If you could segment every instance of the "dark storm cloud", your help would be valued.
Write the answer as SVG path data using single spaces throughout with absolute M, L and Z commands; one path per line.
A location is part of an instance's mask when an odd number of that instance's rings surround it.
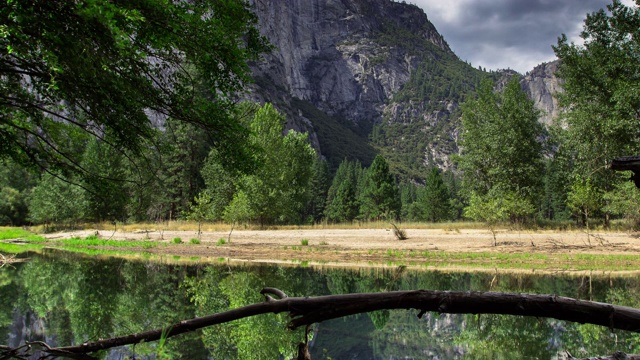
M 490 69 L 511 68 L 523 73 L 531 69 L 542 62 L 554 60 L 555 56 L 551 47 L 557 43 L 557 38 L 564 33 L 572 40 L 578 41 L 583 22 L 587 14 L 606 7 L 612 1 L 602 0 L 452 0 L 447 1 L 437 0 L 413 0 L 415 4 L 423 8 L 430 20 L 447 41 L 452 49 L 461 59 L 466 60 L 475 66 L 481 66 Z

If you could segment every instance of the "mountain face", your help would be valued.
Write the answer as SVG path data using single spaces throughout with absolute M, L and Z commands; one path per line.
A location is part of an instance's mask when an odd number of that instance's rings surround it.
M 343 158 L 359 160 L 368 166 L 376 153 L 381 152 L 388 159 L 393 170 L 405 179 L 422 178 L 426 166 L 435 165 L 446 169 L 452 166 L 448 155 L 457 152 L 458 107 L 484 77 L 498 79 L 502 74 L 481 71 L 458 59 L 421 9 L 414 5 L 383 0 L 253 0 L 261 32 L 275 47 L 262 61 L 251 65 L 255 80 L 251 94 L 252 100 L 270 102 L 287 115 L 289 128 L 309 132 L 313 144 L 335 169 Z M 549 97 L 556 85 L 547 81 L 548 68 L 530 72 L 522 81 L 523 86 L 546 110 L 553 109 L 554 102 Z
M 555 75 L 558 69 L 559 64 L 559 60 L 539 65 L 522 77 L 521 81 L 521 85 L 523 89 L 534 102 L 537 109 L 541 111 L 540 121 L 546 125 L 551 125 L 552 121 L 559 116 L 560 110 L 557 100 L 553 95 L 562 92 L 561 80 Z

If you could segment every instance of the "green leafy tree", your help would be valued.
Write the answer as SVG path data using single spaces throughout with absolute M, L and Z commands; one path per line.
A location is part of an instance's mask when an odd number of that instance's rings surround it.
M 450 219 L 457 220 L 462 218 L 463 213 L 466 202 L 461 184 L 461 181 L 458 175 L 457 175 L 452 171 L 448 170 L 443 173 L 443 178 L 444 182 L 447 187 L 450 197 L 450 212 L 451 210 Z
M 38 185 L 34 187 L 29 198 L 30 220 L 36 223 L 42 223 L 46 224 L 55 223 L 69 223 L 73 224 L 83 219 L 87 206 L 86 191 L 82 188 L 75 184 L 70 183 L 62 178 L 45 173 Z
M 381 155 L 377 155 L 370 167 L 367 169 L 363 184 L 359 195 L 360 203 L 360 216 L 366 220 L 375 220 L 386 219 L 391 220 L 395 219 L 399 216 L 401 207 L 399 190 L 394 177 L 389 171 L 389 167 L 385 159 Z
M 640 150 L 640 82 L 637 75 L 640 71 L 640 37 L 637 32 L 640 27 L 640 8 L 627 6 L 616 0 L 606 7 L 610 12 L 603 10 L 587 15 L 581 35 L 583 40 L 582 44 L 570 43 L 565 35 L 561 36 L 553 50 L 561 61 L 558 74 L 563 81 L 563 93 L 558 94 L 561 106 L 566 110 L 560 124 L 566 129 L 565 145 L 571 149 L 574 166 L 573 175 L 584 179 L 589 178 L 593 186 L 604 192 L 612 191 L 620 180 L 613 172 L 608 169 L 613 158 L 628 155 L 637 155 Z M 601 209 L 605 204 L 601 203 L 597 209 Z
M 213 149 L 208 156 L 202 168 L 201 173 L 205 183 L 205 188 L 211 199 L 211 216 L 212 220 L 221 220 L 224 215 L 225 208 L 230 204 L 237 189 L 237 184 L 238 180 L 236 176 L 222 165 L 215 149 Z
M 491 193 L 483 196 L 473 193 L 470 198 L 469 205 L 465 208 L 464 216 L 474 220 L 485 222 L 492 234 L 495 247 L 497 245 L 496 232 L 497 225 L 508 220 L 517 223 L 522 219 L 532 214 L 535 210 L 534 206 L 516 194 L 512 193 L 501 193 L 498 195 Z
M 568 147 L 560 145 L 556 149 L 551 157 L 545 161 L 545 171 L 543 181 L 544 185 L 543 198 L 541 202 L 540 217 L 552 220 L 569 220 L 571 213 L 567 206 L 567 196 L 572 182 L 571 175 L 573 168 L 571 156 L 568 152 Z M 563 131 L 562 129 L 554 129 Z
M 308 200 L 310 192 L 309 185 L 313 170 L 313 161 L 316 155 L 314 150 L 308 142 L 306 133 L 301 133 L 291 130 L 283 137 L 285 118 L 270 104 L 266 104 L 257 110 L 250 126 L 251 131 L 250 142 L 251 146 L 255 151 L 255 161 L 258 165 L 252 174 L 241 177 L 238 182 L 238 192 L 242 192 L 246 196 L 236 196 L 229 206 L 230 207 L 242 205 L 248 209 L 251 219 L 261 224 L 282 223 L 301 223 L 301 215 Z M 242 203 L 235 199 L 243 199 Z M 235 213 L 235 209 L 228 212 Z
M 126 212 L 129 220 L 136 222 L 149 221 L 160 223 L 168 219 L 170 214 L 170 205 L 167 187 L 163 181 L 166 175 L 163 166 L 163 160 L 166 155 L 166 147 L 158 140 L 155 145 L 146 149 L 137 157 L 138 161 L 123 161 L 124 173 L 124 191 L 129 195 Z M 156 134 L 156 139 L 161 139 L 160 135 Z
M 126 210 L 129 197 L 126 189 L 124 185 L 127 180 L 125 177 L 125 169 L 123 165 L 124 160 L 122 154 L 104 142 L 93 138 L 89 140 L 84 152 L 81 164 L 83 168 L 87 171 L 87 175 L 82 179 L 82 185 L 86 191 L 87 205 L 85 214 L 85 218 L 97 221 L 114 220 L 123 220 L 127 218 Z
M 630 222 L 636 229 L 640 228 L 640 191 L 633 182 L 627 182 L 620 183 L 611 191 L 603 194 L 603 198 L 607 204 L 603 210 L 612 214 L 620 216 Z
M 111 143 L 117 149 L 140 150 L 152 134 L 152 129 L 168 116 L 180 122 L 196 124 L 218 142 L 218 147 L 231 166 L 248 159 L 245 147 L 246 131 L 227 115 L 233 104 L 233 95 L 241 91 L 249 78 L 248 60 L 255 60 L 268 46 L 255 27 L 257 19 L 245 1 L 143 2 L 101 0 L 81 2 L 73 1 L 28 0 L 5 2 L 0 10 L 0 118 L 0 156 L 13 158 L 22 163 L 37 163 L 48 166 L 58 165 L 78 169 L 78 155 L 64 145 L 70 132 L 79 131 L 101 139 L 104 132 L 113 135 Z
M 513 77 L 507 84 L 502 93 L 493 93 L 491 81 L 484 81 L 480 86 L 477 99 L 466 101 L 462 106 L 461 156 L 459 164 L 462 171 L 464 185 L 467 190 L 483 195 L 492 190 L 500 192 L 512 192 L 526 199 L 534 199 L 541 187 L 540 176 L 543 172 L 543 149 L 540 139 L 544 132 L 542 125 L 538 122 L 538 112 L 521 88 L 517 77 Z
M 201 175 L 201 169 L 211 149 L 211 144 L 207 141 L 207 137 L 196 125 L 182 123 L 169 118 L 162 140 L 166 147 L 166 152 L 163 161 L 162 184 L 165 188 L 167 204 L 170 212 L 170 218 L 176 218 L 188 213 L 191 201 L 204 187 L 204 181 Z
M 589 222 L 595 212 L 600 209 L 602 200 L 602 191 L 594 185 L 590 178 L 582 179 L 576 176 L 567 196 L 567 205 L 580 220 L 582 225 L 586 227 L 588 240 L 590 245 Z
M 201 227 L 203 222 L 211 220 L 213 218 L 212 207 L 212 198 L 206 191 L 202 191 L 195 197 L 193 201 L 190 205 L 189 213 L 187 215 L 188 220 L 196 221 L 198 225 L 198 229 L 197 233 L 199 239 L 201 234 Z
M 0 226 L 5 225 L 22 225 L 27 222 L 28 210 L 28 196 L 31 189 L 35 184 L 36 180 L 36 176 L 32 173 L 10 161 L 0 161 Z

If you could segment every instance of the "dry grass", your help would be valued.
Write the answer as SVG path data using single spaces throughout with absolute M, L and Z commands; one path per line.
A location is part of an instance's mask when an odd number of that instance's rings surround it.
M 73 230 L 94 229 L 104 231 L 113 231 L 117 226 L 117 231 L 134 233 L 149 232 L 178 231 L 199 231 L 197 222 L 182 220 L 175 220 L 170 222 L 156 223 L 135 223 L 129 224 L 119 223 L 115 224 L 109 222 L 76 224 Z M 381 221 L 341 223 L 338 224 L 324 223 L 309 225 L 274 225 L 262 226 L 258 224 L 248 224 L 236 225 L 236 230 L 317 230 L 364 229 L 390 229 L 389 222 Z M 439 223 L 417 222 L 397 222 L 397 227 L 406 229 L 443 230 L 449 232 L 457 232 L 474 229 L 487 230 L 488 228 L 484 223 L 474 222 L 443 222 Z M 551 230 L 563 232 L 580 231 L 574 222 L 550 222 L 542 224 L 532 224 L 524 227 L 521 231 L 526 232 L 541 230 Z M 227 232 L 231 231 L 231 225 L 220 222 L 204 222 L 200 231 L 207 232 Z M 610 229 L 606 229 L 601 226 L 594 227 L 591 231 L 606 232 L 633 231 L 634 229 L 623 221 L 613 221 Z M 47 227 L 40 225 L 30 227 L 31 232 L 42 233 L 55 231 L 72 230 L 68 227 L 57 225 Z M 514 230 L 509 224 L 499 227 L 508 230 Z
M 115 225 L 108 222 L 75 224 L 74 230 L 93 229 L 104 231 L 115 230 L 122 232 L 147 232 L 170 231 L 198 231 L 198 226 L 197 222 L 182 220 L 177 220 L 173 221 L 160 223 L 139 223 L 125 224 L 119 223 Z M 373 221 L 371 222 L 364 222 L 342 223 L 336 224 L 324 223 L 309 225 L 277 225 L 261 226 L 257 224 L 244 224 L 236 227 L 237 230 L 307 230 L 330 229 L 389 229 L 389 223 L 382 221 Z M 466 222 L 431 223 L 417 222 L 397 223 L 400 228 L 423 229 L 444 229 L 448 231 L 456 231 L 462 229 L 477 229 L 483 227 L 482 223 Z M 202 224 L 201 230 L 207 232 L 216 232 L 218 231 L 227 232 L 231 230 L 231 225 L 220 222 L 206 222 Z M 39 233 L 45 233 L 47 229 L 42 225 L 30 227 L 32 232 Z M 58 231 L 62 230 L 62 226 L 49 227 L 54 228 Z

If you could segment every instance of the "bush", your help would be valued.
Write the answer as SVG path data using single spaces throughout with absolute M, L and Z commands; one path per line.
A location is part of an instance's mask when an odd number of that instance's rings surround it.
M 218 238 L 217 245 L 223 245 L 227 242 L 226 241 L 224 238 L 220 238 L 219 240 Z
M 391 224 L 393 228 L 393 232 L 395 236 L 398 240 L 404 240 L 408 239 L 407 235 L 405 230 L 401 229 L 398 228 L 395 224 Z
M 200 244 L 200 240 L 197 238 L 191 238 L 190 241 L 191 244 Z
M 301 245 L 304 246 L 308 246 L 309 244 L 309 240 L 307 239 L 302 239 L 301 241 Z
M 182 243 L 182 239 L 180 237 L 176 237 L 174 238 L 173 239 L 173 243 L 178 244 Z

